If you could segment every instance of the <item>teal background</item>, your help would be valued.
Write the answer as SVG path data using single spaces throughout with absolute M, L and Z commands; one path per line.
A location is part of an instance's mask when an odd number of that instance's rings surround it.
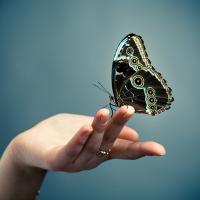
M 92 115 L 102 106 L 108 102 L 108 96 L 91 85 L 97 81 L 101 81 L 107 89 L 111 91 L 111 68 L 113 56 L 119 41 L 127 34 L 132 32 L 143 36 L 150 59 L 157 70 L 161 72 L 172 89 L 175 100 L 170 110 L 156 117 L 138 114 L 128 123 L 140 133 L 140 138 L 144 140 L 154 140 L 166 145 L 167 155 L 161 158 L 153 157 L 146 157 L 136 161 L 113 160 L 102 165 L 95 169 L 74 174 L 66 173 L 49 173 L 42 187 L 40 199 L 50 200 L 57 199 L 71 199 L 76 200 L 83 199 L 108 200 L 112 199 L 121 200 L 144 200 L 149 199 L 192 200 L 200 199 L 199 170 L 200 165 L 199 146 L 200 141 L 199 122 L 199 77 L 200 69 L 199 62 L 200 42 L 199 37 L 200 31 L 199 18 L 200 2 L 192 0 L 184 1 L 145 0 L 81 1 L 26 0 L 10 1 L 0 1 L 0 153 L 2 154 L 11 139 L 19 133 L 29 128 L 38 122 L 50 116 L 61 112 L 65 112 Z

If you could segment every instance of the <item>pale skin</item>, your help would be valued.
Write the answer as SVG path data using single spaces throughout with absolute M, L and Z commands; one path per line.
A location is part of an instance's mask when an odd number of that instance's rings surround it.
M 59 114 L 49 118 L 41 122 L 32 128 L 20 134 L 15 138 L 11 142 L 8 146 L 3 155 L 0 162 L 0 199 L 9 200 L 30 200 L 34 199 L 41 185 L 48 170 L 70 172 L 78 172 L 84 170 L 88 170 L 96 167 L 107 160 L 118 158 L 119 159 L 129 159 L 134 160 L 146 156 L 161 156 L 165 154 L 165 149 L 161 144 L 151 141 L 139 141 L 137 132 L 133 129 L 125 125 L 128 120 L 134 115 L 134 108 L 129 106 L 121 106 L 114 114 L 111 119 L 107 109 L 100 109 L 94 117 L 70 114 Z M 96 154 L 99 148 L 107 151 L 107 150 L 111 149 L 110 155 L 99 158 Z

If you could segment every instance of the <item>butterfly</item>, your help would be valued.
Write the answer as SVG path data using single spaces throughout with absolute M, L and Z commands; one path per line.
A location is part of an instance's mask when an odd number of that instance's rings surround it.
M 113 113 L 113 106 L 120 107 L 124 105 L 130 105 L 134 107 L 136 113 L 141 113 L 148 114 L 153 116 L 161 113 L 170 108 L 171 104 L 174 100 L 172 96 L 172 89 L 167 85 L 166 81 L 158 71 L 152 66 L 145 47 L 144 42 L 141 36 L 131 33 L 122 39 L 118 46 L 113 60 L 112 67 L 112 87 L 114 96 L 110 93 L 98 82 L 102 89 L 109 94 L 110 100 L 109 105 Z

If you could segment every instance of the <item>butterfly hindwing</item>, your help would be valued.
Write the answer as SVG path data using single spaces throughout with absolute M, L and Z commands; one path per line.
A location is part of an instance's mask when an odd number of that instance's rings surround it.
M 168 87 L 165 80 L 159 72 L 157 72 L 151 64 L 146 51 L 143 40 L 140 36 L 133 34 L 129 34 L 121 41 L 118 47 L 114 57 L 112 69 L 112 84 L 115 102 L 117 106 L 128 105 L 132 105 L 137 113 L 144 113 L 148 114 L 153 115 L 160 113 L 170 108 L 171 103 L 173 99 L 171 92 L 171 88 Z

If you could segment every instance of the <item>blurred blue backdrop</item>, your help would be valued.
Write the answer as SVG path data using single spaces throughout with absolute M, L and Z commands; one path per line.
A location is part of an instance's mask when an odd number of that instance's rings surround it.
M 185 200 L 200 199 L 199 171 L 200 163 L 199 152 L 200 148 L 199 113 L 199 79 L 200 68 L 198 60 L 200 55 L 200 42 L 199 38 L 200 28 L 199 22 L 200 18 L 200 5 L 199 1 L 190 0 L 186 1 L 142 0 L 85 1 L 77 0 L 70 1 L 58 0 L 45 0 L 37 1 L 25 0 L 11 1 L 0 1 L 0 121 L 0 153 L 2 154 L 9 141 L 17 134 L 29 128 L 38 122 L 52 115 L 62 112 L 66 112 L 93 115 L 99 108 L 108 102 L 107 96 L 92 86 L 93 82 L 100 81 L 111 91 L 111 66 L 114 53 L 119 42 L 126 34 L 133 32 L 142 36 L 153 65 L 159 70 L 168 81 L 169 86 L 173 89 L 174 102 L 171 109 L 162 114 L 155 117 L 137 114 L 131 121 L 129 125 L 137 130 L 142 140 L 155 140 L 165 145 L 167 150 L 167 155 L 161 158 L 148 157 L 135 161 L 126 161 L 116 160 L 108 162 L 93 170 L 74 174 L 60 173 L 49 173 L 43 185 L 40 198 L 45 200 L 58 199 L 71 199 L 75 200 L 84 199 L 108 200 L 113 199 L 134 200 L 158 199 Z

